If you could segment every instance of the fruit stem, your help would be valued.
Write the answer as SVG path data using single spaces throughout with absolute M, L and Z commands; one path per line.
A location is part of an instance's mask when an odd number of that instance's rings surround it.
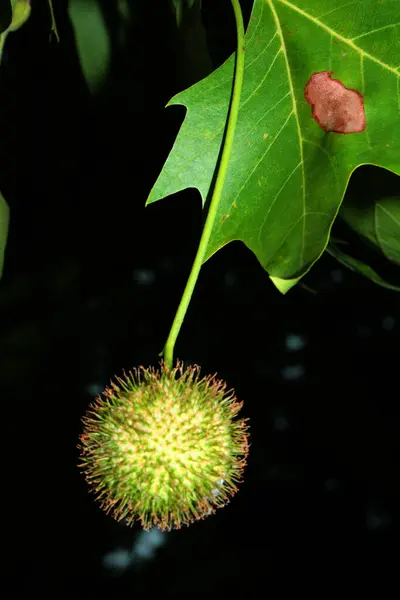
M 231 0 L 236 22 L 237 36 L 237 43 L 236 60 L 232 95 L 226 131 L 219 168 L 207 216 L 198 248 L 183 294 L 162 353 L 166 365 L 171 369 L 173 365 L 173 355 L 175 343 L 183 322 L 202 266 L 214 224 L 224 185 L 233 144 L 238 115 L 244 72 L 244 30 L 243 19 L 239 0 Z

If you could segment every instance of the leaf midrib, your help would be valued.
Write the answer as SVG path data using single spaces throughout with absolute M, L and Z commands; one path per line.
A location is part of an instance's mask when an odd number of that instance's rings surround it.
M 306 200 L 305 177 L 304 161 L 303 140 L 297 108 L 297 102 L 293 84 L 287 51 L 284 37 L 280 21 L 274 5 L 273 0 L 267 0 L 276 25 L 277 30 L 281 40 L 281 47 L 285 62 L 289 85 L 290 94 L 292 98 L 293 112 L 298 133 L 300 161 L 301 165 L 302 187 L 303 216 L 306 215 Z M 303 264 L 304 260 L 305 232 L 306 226 L 306 219 L 303 217 L 302 240 L 299 261 L 300 266 Z

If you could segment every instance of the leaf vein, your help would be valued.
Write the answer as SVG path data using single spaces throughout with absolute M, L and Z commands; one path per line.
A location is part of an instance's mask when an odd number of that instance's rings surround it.
M 394 73 L 398 78 L 400 74 L 395 67 L 390 66 L 362 49 L 350 39 L 345 37 L 333 30 L 333 29 L 298 7 L 287 0 L 275 0 L 278 2 L 287 6 L 294 11 L 300 14 L 304 17 L 313 22 L 318 26 L 327 31 L 329 34 L 334 36 L 361 54 L 366 58 L 377 64 L 383 68 Z
M 252 31 L 252 35 L 247 38 L 246 40 L 246 44 L 247 44 L 255 37 L 256 33 L 260 26 L 264 12 L 265 8 L 265 6 L 263 3 L 262 9 L 259 14 L 259 18 L 257 23 L 254 27 L 254 30 Z M 250 28 L 250 24 L 251 22 L 250 21 L 246 31 L 246 37 L 248 34 L 248 32 Z
M 397 23 L 386 25 L 382 27 L 376 29 L 359 35 L 352 38 L 351 39 L 352 43 L 355 40 L 359 39 L 383 30 L 391 28 L 396 27 L 399 25 L 400 25 L 400 22 L 397 22 Z
M 264 83 L 273 68 L 277 58 L 281 52 L 281 48 L 280 48 L 275 55 L 267 71 L 256 88 L 255 87 L 251 93 L 241 105 L 241 109 L 242 109 L 256 93 Z
M 269 215 L 276 201 L 287 184 L 291 178 L 297 170 L 301 165 L 300 161 L 294 169 L 293 169 L 280 188 L 273 199 L 267 211 L 263 220 L 263 222 L 260 227 L 259 230 L 258 242 L 261 244 L 261 238 L 262 232 L 264 228 Z
M 392 213 L 391 213 L 385 208 L 380 204 L 378 202 L 377 207 L 378 208 L 381 210 L 398 225 L 400 226 L 400 221 L 394 217 Z
M 232 202 L 232 206 L 234 204 L 247 184 L 249 180 L 253 175 L 257 169 L 260 164 L 268 153 L 281 133 L 284 129 L 289 121 L 293 113 L 293 109 L 289 114 L 285 121 L 271 143 L 265 151 L 261 156 L 261 157 L 257 162 L 251 172 L 249 172 L 243 184 Z
M 337 183 L 339 184 L 339 180 L 338 177 L 336 167 L 330 154 L 328 151 L 318 144 L 314 142 L 307 139 L 303 138 L 303 142 L 308 144 L 313 145 L 316 147 L 326 155 L 331 164 L 334 175 Z
M 268 49 L 271 44 L 275 38 L 277 34 L 277 32 L 275 32 L 275 33 L 272 37 L 268 43 L 259 54 L 256 55 L 253 60 L 248 63 L 246 63 L 246 69 L 247 69 L 254 64 L 253 63 L 257 61 Z
M 266 116 L 269 113 L 277 107 L 281 102 L 287 98 L 290 94 L 288 91 L 284 96 L 283 96 L 272 106 L 270 106 L 255 124 L 252 128 L 252 129 L 247 132 L 247 137 L 250 137 L 252 134 L 258 127 L 260 123 Z
M 357 3 L 357 0 L 352 0 L 352 1 L 342 5 L 338 7 L 336 7 L 330 10 L 315 17 L 317 19 L 321 19 L 319 18 L 325 17 L 333 13 L 349 6 L 353 5 Z

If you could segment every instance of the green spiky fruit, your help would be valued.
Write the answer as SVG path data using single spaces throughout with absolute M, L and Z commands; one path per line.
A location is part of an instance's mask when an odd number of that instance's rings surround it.
M 83 420 L 84 429 L 80 439 L 83 472 L 106 512 L 130 525 L 139 520 L 145 529 L 153 527 L 169 530 L 205 517 L 224 505 L 236 491 L 245 465 L 248 452 L 247 419 L 235 419 L 242 406 L 235 398 L 233 391 L 227 392 L 225 383 L 212 376 L 200 378 L 200 369 L 196 366 L 184 369 L 181 362 L 172 370 L 162 363 L 159 370 L 140 368 L 113 383 L 92 405 Z

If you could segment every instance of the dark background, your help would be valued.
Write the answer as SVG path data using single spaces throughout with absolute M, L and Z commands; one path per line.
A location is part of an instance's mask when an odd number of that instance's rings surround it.
M 0 594 L 4 598 L 110 598 L 167 597 L 280 598 L 292 593 L 325 596 L 338 587 L 342 594 L 378 589 L 382 598 L 398 593 L 399 477 L 399 409 L 398 388 L 399 296 L 341 267 L 334 259 L 325 254 L 302 283 L 285 296 L 280 296 L 254 256 L 239 242 L 224 248 L 204 266 L 175 351 L 179 358 L 202 365 L 203 373 L 218 373 L 245 403 L 241 415 L 251 419 L 251 452 L 241 489 L 229 505 L 204 521 L 172 533 L 143 535 L 140 528 L 118 524 L 100 511 L 78 470 L 77 443 L 83 415 L 90 401 L 115 375 L 138 365 L 155 365 L 166 338 L 196 250 L 202 223 L 200 195 L 192 189 L 145 208 L 144 203 L 171 147 L 185 112 L 178 108 L 163 109 L 169 98 L 198 76 L 183 64 L 186 41 L 178 35 L 173 15 L 164 2 L 136 3 L 136 17 L 124 50 L 115 49 L 111 72 L 102 93 L 90 96 L 81 72 L 65 2 L 54 2 L 61 43 L 50 42 L 47 2 L 35 1 L 30 21 L 9 39 L 0 73 L 1 189 L 12 211 L 3 279 L 0 283 L 0 383 L 2 447 L 2 573 Z M 214 69 L 234 51 L 235 31 L 229 2 L 203 1 L 203 22 Z M 371 188 L 397 185 L 397 180 L 378 169 L 363 167 L 352 177 L 351 192 L 367 199 Z M 113 34 L 112 2 L 102 2 Z M 247 18 L 251 2 L 242 3 Z

